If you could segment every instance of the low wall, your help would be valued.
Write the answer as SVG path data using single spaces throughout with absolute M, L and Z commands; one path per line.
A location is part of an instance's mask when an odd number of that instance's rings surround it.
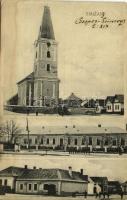
M 11 105 L 7 105 L 3 107 L 5 108 L 4 109 L 12 112 L 21 113 L 28 113 L 26 114 L 32 113 L 36 113 L 34 114 L 38 115 L 38 113 L 50 114 L 54 114 L 58 113 L 58 109 L 55 107 L 56 108 L 52 107 L 42 107 L 28 106 L 21 106 Z

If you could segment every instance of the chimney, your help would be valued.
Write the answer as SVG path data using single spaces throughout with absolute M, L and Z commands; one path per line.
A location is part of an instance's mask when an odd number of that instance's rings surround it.
M 26 165 L 23 167 L 26 169 L 29 167 Z
M 33 168 L 35 171 L 36 167 L 36 166 L 34 166 Z
M 83 175 L 83 169 L 80 169 L 80 174 Z
M 69 174 L 72 178 L 72 167 L 70 166 L 68 167 L 69 171 Z
M 98 127 L 101 127 L 101 124 L 98 124 Z

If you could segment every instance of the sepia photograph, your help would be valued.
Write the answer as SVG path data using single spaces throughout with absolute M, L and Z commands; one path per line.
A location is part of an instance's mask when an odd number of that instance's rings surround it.
M 126 11 L 124 3 L 108 3 L 110 4 L 93 3 L 91 7 L 91 2 L 54 2 L 56 3 L 31 0 L 30 2 L 20 0 L 11 2 L 7 0 L 2 5 L 4 18 L 2 22 L 3 31 L 8 33 L 3 35 L 3 58 L 2 62 L 3 80 L 3 97 L 4 115 L 12 112 L 29 114 L 33 113 L 37 115 L 40 113 L 47 114 L 72 115 L 124 115 L 124 68 L 125 64 L 124 44 L 124 36 L 126 28 Z M 10 21 L 12 24 L 12 33 L 10 38 L 8 28 Z M 11 17 L 4 24 L 6 18 Z
M 126 57 L 127 53 L 127 45 L 126 41 L 127 29 L 127 5 L 123 2 L 97 2 L 73 1 L 27 0 L 1 0 L 1 39 L 0 96 L 0 200 L 67 200 L 81 199 L 96 200 L 127 200 L 127 85 L 126 81 L 127 63 Z

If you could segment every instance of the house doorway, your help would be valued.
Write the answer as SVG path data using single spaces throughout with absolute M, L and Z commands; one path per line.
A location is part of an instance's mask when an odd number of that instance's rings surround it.
M 48 191 L 48 195 L 52 196 L 53 194 L 53 196 L 56 195 L 56 185 L 52 184 L 45 184 L 44 187 L 44 189 Z

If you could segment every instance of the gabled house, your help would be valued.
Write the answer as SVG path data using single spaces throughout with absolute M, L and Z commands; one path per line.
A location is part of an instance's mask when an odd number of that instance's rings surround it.
M 26 169 L 27 168 L 25 165 L 25 168 L 16 167 L 12 166 L 9 167 L 0 171 L 0 187 L 4 186 L 2 187 L 4 187 L 6 192 L 15 192 L 16 181 L 17 177 L 21 175 Z
M 115 113 L 124 114 L 124 95 L 119 94 L 118 96 L 118 94 L 114 96 L 107 96 L 106 101 L 106 112 L 109 113 Z
M 38 170 L 35 166 L 32 170 L 26 166 L 24 168 L 12 167 L 7 168 L 1 171 L 0 172 L 0 180 L 1 186 L 9 187 L 9 192 L 13 192 L 23 194 L 35 194 L 60 195 L 71 195 L 75 193 L 79 193 L 84 194 L 85 191 L 88 192 L 88 176 L 83 174 L 82 168 L 80 172 L 74 171 L 73 172 L 72 167 L 69 167 L 68 170 L 60 169 L 56 168 L 52 169 L 45 169 L 39 168 Z
M 64 100 L 64 104 L 65 104 L 69 107 L 80 107 L 82 102 L 82 99 L 78 97 L 73 93 L 71 93 L 71 94 L 68 98 Z
M 108 193 L 111 194 L 121 194 L 122 189 L 121 184 L 119 181 L 108 181 Z
M 96 187 L 96 191 L 97 193 L 101 192 L 101 186 L 90 177 L 88 179 L 88 195 L 95 195 L 95 189 Z
M 124 112 L 124 95 L 115 95 L 114 104 L 114 111 L 115 113 L 119 113 L 123 114 Z
M 107 193 L 108 189 L 108 178 L 106 177 L 90 177 L 90 180 L 89 178 L 91 185 L 90 184 L 91 188 L 93 187 L 93 193 L 94 195 L 95 191 L 98 193 Z M 90 190 L 92 191 L 92 189 Z

